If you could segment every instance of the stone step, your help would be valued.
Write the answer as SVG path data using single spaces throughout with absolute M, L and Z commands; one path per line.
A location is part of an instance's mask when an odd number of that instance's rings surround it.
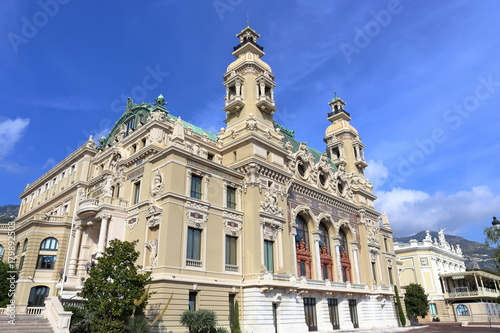
M 8 322 L 12 319 L 5 315 L 0 315 L 0 332 L 19 333 L 54 333 L 47 319 L 44 318 L 40 315 L 24 315 L 16 314 L 14 321 L 14 325 Z

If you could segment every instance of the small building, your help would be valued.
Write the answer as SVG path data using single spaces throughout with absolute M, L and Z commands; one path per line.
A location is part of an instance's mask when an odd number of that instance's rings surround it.
M 430 232 L 426 229 L 426 235 L 422 242 L 412 239 L 407 243 L 395 243 L 394 247 L 398 262 L 398 268 L 401 288 L 404 292 L 404 287 L 412 283 L 416 283 L 422 285 L 427 292 L 430 305 L 429 314 L 426 318 L 419 318 L 420 321 L 430 321 L 435 317 L 439 317 L 441 321 L 455 321 L 453 314 L 448 308 L 445 298 L 445 293 L 440 280 L 440 274 L 455 273 L 461 273 L 465 272 L 465 260 L 459 245 L 454 246 L 449 244 L 446 240 L 444 233 L 444 228 L 438 232 L 438 238 L 432 239 Z
M 440 274 L 440 278 L 444 289 L 444 297 L 448 309 L 454 316 L 455 321 L 460 322 L 500 322 L 500 306 L 497 301 L 500 296 L 500 275 L 489 271 L 477 269 L 458 272 Z

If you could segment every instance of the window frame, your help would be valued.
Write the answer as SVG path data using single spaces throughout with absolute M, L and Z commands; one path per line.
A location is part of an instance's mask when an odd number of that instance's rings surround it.
M 54 270 L 55 268 L 57 257 L 56 255 L 52 255 L 40 254 L 38 256 L 36 269 L 47 270 Z M 44 261 L 44 258 L 51 258 L 51 260 L 49 261 Z M 46 267 L 49 266 L 51 267 Z
M 236 196 L 237 190 L 236 188 L 231 186 L 227 186 L 226 191 L 226 207 L 230 209 L 237 209 L 237 201 Z
M 274 241 L 265 239 L 264 242 L 264 254 L 263 252 L 264 258 L 264 267 L 265 265 L 267 271 L 274 273 Z
M 186 250 L 186 260 L 196 260 L 201 262 L 202 250 L 201 252 L 202 242 L 202 235 L 203 229 L 201 229 L 189 226 L 187 231 Z
M 203 176 L 198 174 L 192 174 L 191 176 L 190 193 L 190 197 L 198 200 L 202 200 L 203 193 L 202 186 L 203 180 Z

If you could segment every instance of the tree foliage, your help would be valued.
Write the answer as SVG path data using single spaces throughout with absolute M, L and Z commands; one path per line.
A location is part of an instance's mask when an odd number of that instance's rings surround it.
M 134 265 L 140 253 L 134 249 L 137 241 L 133 242 L 115 240 L 111 240 L 110 245 L 99 259 L 97 265 L 91 268 L 88 279 L 84 281 L 82 292 L 78 295 L 87 299 L 86 308 L 94 317 L 91 327 L 92 332 L 123 332 L 124 326 L 135 311 L 135 314 L 143 314 L 149 294 L 145 294 L 146 286 L 151 280 L 150 273 L 138 273 L 142 266 Z M 142 303 L 137 306 L 133 302 L 138 299 L 143 299 Z
M 395 291 L 395 295 L 397 304 L 398 311 L 398 315 L 401 326 L 406 326 L 406 320 L 401 303 L 401 298 L 400 300 L 399 293 L 397 287 L 398 286 L 394 286 Z
M 495 245 L 496 247 L 493 254 L 493 260 L 494 260 L 497 272 L 500 272 L 500 229 L 498 229 L 492 226 L 493 227 L 488 227 L 484 228 L 484 232 L 486 237 L 486 244 L 487 246 L 491 246 Z
M 238 301 L 237 299 L 234 306 L 233 319 L 232 317 L 233 331 L 235 333 L 241 333 L 240 325 L 239 320 L 239 308 Z
M 427 315 L 429 307 L 429 302 L 427 296 L 423 287 L 419 284 L 411 283 L 406 287 L 405 298 L 404 298 L 407 316 L 410 320 L 412 327 L 418 323 L 417 316 L 425 317 Z
M 209 333 L 216 332 L 217 319 L 214 311 L 201 309 L 196 311 L 191 310 L 187 310 L 183 312 L 181 316 L 180 323 L 184 326 L 188 328 L 191 333 Z
M 17 279 L 17 274 L 8 272 L 11 270 L 9 264 L 0 261 L 0 307 L 5 307 L 9 304 L 12 297 L 12 292 L 10 287 L 11 283 L 14 283 Z

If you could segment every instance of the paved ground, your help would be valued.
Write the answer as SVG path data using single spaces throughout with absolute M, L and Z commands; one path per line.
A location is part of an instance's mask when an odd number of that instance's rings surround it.
M 414 327 L 395 328 L 389 329 L 360 329 L 344 330 L 340 330 L 325 332 L 320 332 L 323 333 L 354 332 L 365 333 L 395 333 L 399 332 L 422 333 L 487 333 L 500 332 L 500 324 L 497 323 L 490 328 L 488 324 L 482 325 L 461 326 L 456 323 L 451 324 L 443 323 L 438 324 L 431 324 Z

